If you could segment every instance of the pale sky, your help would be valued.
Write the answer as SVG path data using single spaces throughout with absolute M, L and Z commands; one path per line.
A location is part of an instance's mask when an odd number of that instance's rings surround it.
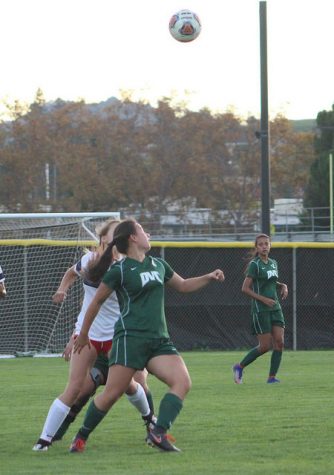
M 260 117 L 260 71 L 259 0 L 2 0 L 0 4 L 0 52 L 1 58 L 0 99 L 32 102 L 38 88 L 42 89 L 48 102 L 56 99 L 75 100 L 82 98 L 87 102 L 101 102 L 113 96 L 120 98 L 120 90 L 131 89 L 135 100 L 148 98 L 153 105 L 157 98 L 175 93 L 180 100 L 187 94 L 190 109 L 208 107 L 216 111 L 224 111 L 232 107 L 237 114 L 243 116 L 253 115 Z M 314 118 L 321 109 L 329 110 L 334 102 L 334 43 L 333 34 L 334 0 L 267 0 L 269 109 L 271 117 L 281 112 L 290 119 Z M 182 44 L 173 39 L 168 30 L 169 17 L 183 7 L 195 11 L 202 20 L 202 33 L 193 43 Z

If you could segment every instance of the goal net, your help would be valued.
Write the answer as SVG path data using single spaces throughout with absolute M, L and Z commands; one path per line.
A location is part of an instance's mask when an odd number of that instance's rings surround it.
M 107 219 L 113 218 L 118 219 L 120 215 L 117 211 L 108 213 L 76 213 L 4 214 L 0 215 L 0 264 L 4 272 L 7 292 L 6 298 L 0 300 L 0 355 L 27 355 L 37 353 L 58 353 L 62 352 L 73 330 L 76 319 L 79 312 L 82 298 L 82 287 L 80 279 L 72 286 L 65 301 L 61 305 L 52 303 L 52 298 L 66 270 L 77 262 L 86 248 L 96 245 L 95 232 L 96 226 Z

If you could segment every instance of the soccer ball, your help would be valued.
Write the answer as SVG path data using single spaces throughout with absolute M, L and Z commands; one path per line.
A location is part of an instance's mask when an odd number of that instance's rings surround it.
M 199 18 L 196 14 L 189 10 L 180 10 L 172 16 L 169 22 L 169 30 L 174 39 L 181 42 L 189 42 L 195 40 L 201 32 L 201 23 Z

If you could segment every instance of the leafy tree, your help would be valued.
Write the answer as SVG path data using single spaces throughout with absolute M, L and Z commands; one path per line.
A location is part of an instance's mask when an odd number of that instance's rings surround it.
M 304 206 L 310 208 L 329 208 L 329 154 L 334 151 L 334 104 L 331 111 L 320 111 L 317 116 L 317 133 L 314 141 L 314 145 L 316 157 L 310 168 L 310 173 L 308 183 L 305 192 Z M 316 211 L 318 217 L 315 224 L 322 227 L 329 227 L 329 214 L 327 209 L 320 209 Z
M 84 101 L 66 102 L 59 99 L 53 103 L 46 103 L 42 91 L 38 89 L 34 102 L 29 105 L 17 102 L 6 106 L 10 120 L 3 119 L 0 125 L 0 197 L 6 210 L 31 212 L 46 209 L 54 211 L 90 211 L 122 209 L 148 213 L 162 213 L 177 203 L 187 212 L 192 207 L 208 208 L 216 212 L 216 219 L 231 227 L 231 232 L 255 220 L 259 209 L 261 171 L 259 142 L 254 135 L 260 124 L 253 116 L 244 121 L 231 112 L 215 114 L 206 109 L 196 112 L 188 110 L 186 103 L 178 102 L 173 97 L 161 99 L 155 109 L 144 103 L 132 103 L 131 94 L 125 94 L 122 101 L 114 100 L 88 106 Z M 288 120 L 278 116 L 271 124 L 271 177 L 273 197 L 303 197 L 303 185 L 307 179 L 308 166 L 313 156 L 312 134 L 293 131 Z
M 283 116 L 279 115 L 270 123 L 270 143 L 271 147 L 270 151 L 271 159 L 271 191 L 272 199 L 279 198 L 303 198 L 305 185 L 308 179 L 310 167 L 314 160 L 314 136 L 313 132 L 294 132 L 291 122 Z

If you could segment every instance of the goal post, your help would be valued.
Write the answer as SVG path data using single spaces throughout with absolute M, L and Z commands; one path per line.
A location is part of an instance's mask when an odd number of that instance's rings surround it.
M 111 218 L 120 219 L 120 212 L 108 212 L 104 213 L 47 213 L 25 214 L 0 214 L 0 264 L 4 272 L 7 292 L 6 298 L 0 300 L 0 355 L 26 355 L 38 353 L 57 353 L 62 352 L 72 332 L 82 302 L 82 286 L 79 278 L 72 287 L 65 301 L 60 305 L 52 303 L 52 296 L 58 287 L 62 277 L 67 269 L 77 262 L 86 248 L 96 245 L 95 228 L 104 221 Z

